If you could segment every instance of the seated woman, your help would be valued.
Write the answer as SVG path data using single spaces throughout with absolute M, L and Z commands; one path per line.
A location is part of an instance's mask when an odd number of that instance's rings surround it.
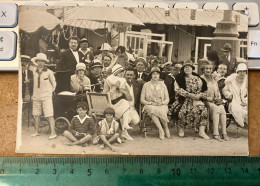
M 159 131 L 159 137 L 162 141 L 166 135 L 167 138 L 170 138 L 170 133 L 168 127 L 168 123 L 169 121 L 167 116 L 168 110 L 169 97 L 168 93 L 167 88 L 163 81 L 159 81 L 160 75 L 160 69 L 157 67 L 153 67 L 150 72 L 151 80 L 143 85 L 142 91 L 141 94 L 141 102 L 144 106 L 143 111 L 147 113 L 155 124 Z
M 110 95 L 112 107 L 115 111 L 115 118 L 120 119 L 120 121 L 122 128 L 122 132 L 121 137 L 122 137 L 128 140 L 133 140 L 133 138 L 128 134 L 127 129 L 131 129 L 131 127 L 129 127 L 130 119 L 130 105 L 128 101 L 132 100 L 129 89 L 130 90 L 129 86 L 126 82 L 126 80 L 124 77 L 124 69 L 121 65 L 117 64 L 112 68 L 112 74 L 105 79 L 103 93 L 109 93 Z
M 225 98 L 230 100 L 231 102 L 229 105 L 229 111 L 233 116 L 237 123 L 242 127 L 244 127 L 244 123 L 248 124 L 248 109 L 247 102 L 248 94 L 247 73 L 247 68 L 246 64 L 242 63 L 240 64 L 239 64 L 237 68 L 236 73 L 232 74 L 226 78 L 225 82 L 225 86 L 223 90 L 223 94 Z
M 176 90 L 176 101 L 173 103 L 172 112 L 173 119 L 175 119 L 177 123 L 179 130 L 178 134 L 180 137 L 184 137 L 184 128 L 188 126 L 199 128 L 199 136 L 205 139 L 210 139 L 205 132 L 205 128 L 208 123 L 208 117 L 207 108 L 201 100 L 201 98 L 206 98 L 207 83 L 195 73 L 192 71 L 196 68 L 193 65 L 191 60 L 184 61 L 184 63 L 180 73 L 176 77 L 175 92 Z
M 222 141 L 219 134 L 219 123 L 221 124 L 222 134 L 222 138 L 226 141 L 230 140 L 229 139 L 226 129 L 226 112 L 223 104 L 222 103 L 221 94 L 220 94 L 217 81 L 218 79 L 212 75 L 213 70 L 214 66 L 212 61 L 207 61 L 202 65 L 201 69 L 203 73 L 202 77 L 207 83 L 208 91 L 207 89 L 206 106 L 207 106 L 209 110 L 210 118 L 213 122 L 213 138 L 219 141 Z
M 85 76 L 86 72 L 86 67 L 84 63 L 78 63 L 76 67 L 76 71 L 74 75 L 71 76 L 70 87 L 71 92 L 77 92 L 82 91 L 91 89 L 90 88 L 90 80 L 89 78 Z

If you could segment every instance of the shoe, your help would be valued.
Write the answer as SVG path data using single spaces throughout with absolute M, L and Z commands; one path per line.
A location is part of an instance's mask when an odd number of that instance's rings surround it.
M 221 137 L 220 139 L 220 135 L 213 135 L 213 138 L 218 141 L 221 142 L 222 142 Z
M 222 134 L 222 138 L 226 141 L 229 141 L 230 140 L 227 134 Z
M 179 128 L 179 129 L 178 133 L 179 137 L 184 137 L 184 129 L 183 128 Z
M 31 137 L 35 137 L 40 135 L 40 134 L 36 132 L 33 134 L 31 134 Z
M 168 138 L 170 138 L 170 132 L 168 128 L 165 130 L 165 136 Z
M 50 136 L 49 139 L 50 140 L 54 139 L 58 136 L 55 134 L 54 134 Z
M 199 136 L 204 139 L 209 140 L 211 138 L 206 134 L 205 133 L 201 134 L 199 133 Z

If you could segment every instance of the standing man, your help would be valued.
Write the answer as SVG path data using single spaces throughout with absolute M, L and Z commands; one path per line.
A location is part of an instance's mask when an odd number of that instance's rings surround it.
M 81 61 L 87 66 L 87 68 L 89 67 L 91 62 L 95 59 L 94 58 L 93 52 L 87 47 L 89 46 L 88 41 L 86 38 L 82 38 L 84 39 L 81 39 L 80 43 L 80 47 L 79 52 L 82 53 L 82 57 Z
M 30 69 L 29 71 L 29 64 L 31 60 L 31 58 L 29 56 L 25 55 L 21 55 L 21 59 L 22 73 L 22 98 L 26 100 L 29 100 L 33 92 L 33 73 Z
M 223 48 L 220 49 L 223 51 L 223 55 L 221 56 L 220 57 L 220 64 L 222 63 L 226 65 L 227 65 L 228 69 L 227 70 L 227 76 L 228 76 L 233 73 L 234 73 L 237 66 L 237 59 L 233 56 L 231 56 L 232 47 L 230 43 L 226 43 Z
M 82 59 L 83 55 L 81 52 L 77 51 L 78 47 L 78 45 L 79 41 L 77 37 L 74 36 L 69 38 L 69 49 L 68 49 L 62 53 L 61 52 L 59 64 L 57 64 L 57 70 L 60 71 L 70 71 L 70 75 L 74 74 L 76 69 L 76 65 L 80 62 L 82 62 Z

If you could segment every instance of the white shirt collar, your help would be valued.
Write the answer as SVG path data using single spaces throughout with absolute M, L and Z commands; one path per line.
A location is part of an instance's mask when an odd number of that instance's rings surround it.
M 74 51 L 71 49 L 70 49 L 72 52 L 77 62 L 78 64 L 79 62 L 79 56 L 78 51 Z
M 79 116 L 79 115 L 74 116 L 77 117 L 79 120 L 81 124 L 83 124 L 85 120 L 90 118 L 87 114 L 82 120 Z

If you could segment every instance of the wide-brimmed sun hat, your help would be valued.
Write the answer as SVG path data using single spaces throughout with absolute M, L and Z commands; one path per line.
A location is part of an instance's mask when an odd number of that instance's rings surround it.
M 191 60 L 186 60 L 183 64 L 182 68 L 183 70 L 185 66 L 191 66 L 193 70 L 195 70 L 195 66 L 194 68 L 193 63 Z
M 47 64 L 49 61 L 47 58 L 46 54 L 42 53 L 39 53 L 35 56 L 37 57 L 32 58 L 31 62 L 32 61 L 34 64 L 37 60 L 41 60 L 46 62 Z

